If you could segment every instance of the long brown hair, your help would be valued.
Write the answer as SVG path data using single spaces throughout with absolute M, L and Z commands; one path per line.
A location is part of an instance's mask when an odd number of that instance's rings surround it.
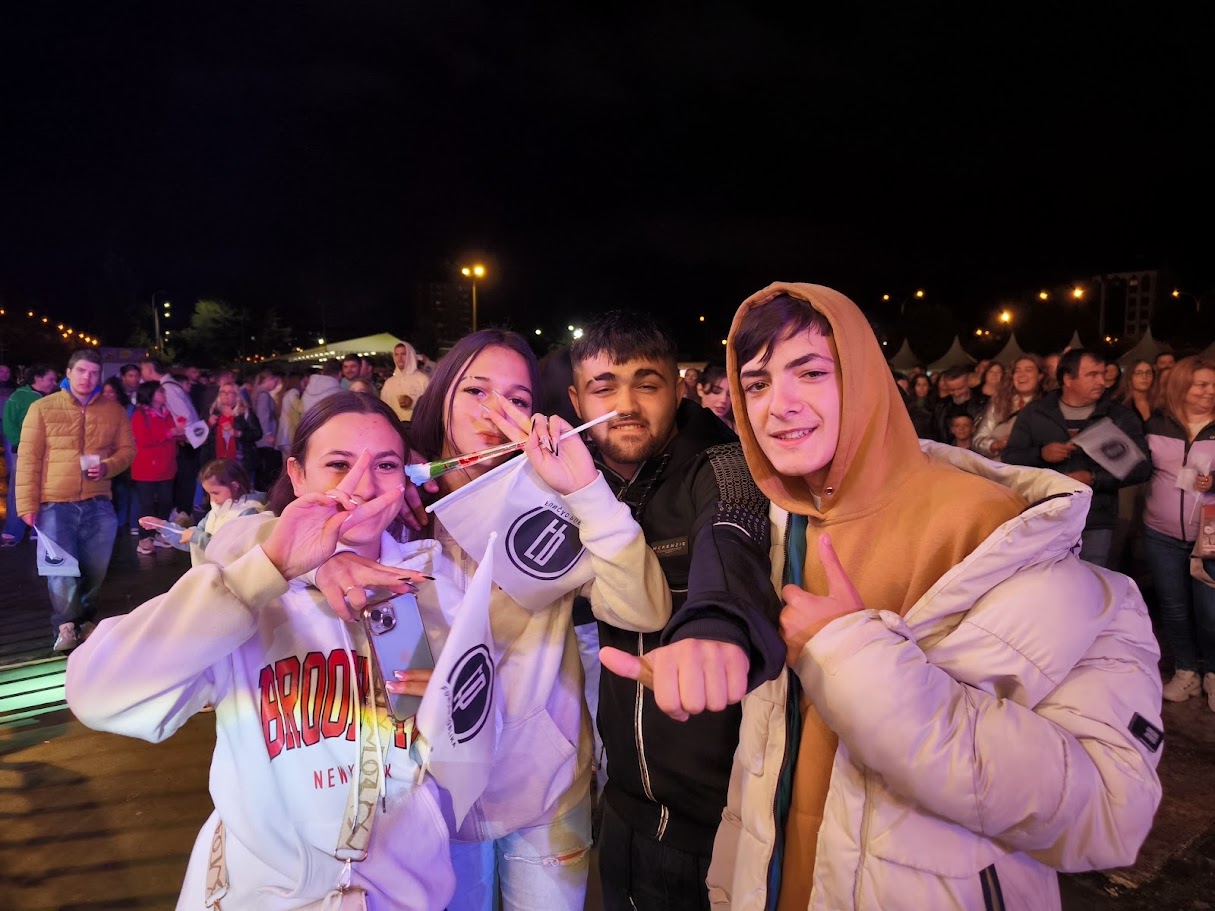
M 415 405 L 408 434 L 408 441 L 416 451 L 428 459 L 438 459 L 442 453 L 444 441 L 450 438 L 449 418 L 451 401 L 454 397 L 457 384 L 470 362 L 487 348 L 498 347 L 520 354 L 526 364 L 530 378 L 533 409 L 542 395 L 542 384 L 537 360 L 526 340 L 516 332 L 486 328 L 463 337 L 438 361 L 427 386 Z
M 391 408 L 376 397 L 344 390 L 326 397 L 308 409 L 301 419 L 292 440 L 291 449 L 292 456 L 300 465 L 305 460 L 310 439 L 314 433 L 331 419 L 342 414 L 352 413 L 378 415 L 382 416 L 392 429 L 401 436 L 403 447 L 403 457 L 408 458 L 409 448 L 401 423 Z M 267 499 L 267 511 L 277 514 L 297 498 L 288 472 L 284 470 L 269 492 Z M 399 528 L 390 527 L 390 531 L 396 536 Z
M 998 424 L 1006 421 L 1012 414 L 1013 397 L 1016 393 L 1013 384 L 1013 377 L 1017 364 L 1023 361 L 1031 361 L 1038 370 L 1039 378 L 1034 394 L 1035 399 L 1042 397 L 1045 377 L 1045 371 L 1043 361 L 1037 354 L 1023 354 L 1015 359 L 1009 368 L 1005 369 L 1000 385 L 991 400 L 993 412 Z
M 1189 434 L 1184 401 L 1193 382 L 1194 374 L 1199 370 L 1215 371 L 1215 361 L 1201 356 L 1190 356 L 1178 360 L 1168 374 L 1164 382 L 1164 410 Z
M 1143 358 L 1139 358 L 1129 365 L 1127 370 L 1123 371 L 1113 397 L 1115 401 L 1133 410 L 1137 407 L 1134 400 L 1133 379 L 1135 371 L 1140 365 L 1145 365 L 1152 370 L 1153 383 L 1145 393 L 1150 403 L 1153 395 L 1153 391 L 1156 381 L 1156 371 L 1151 361 Z

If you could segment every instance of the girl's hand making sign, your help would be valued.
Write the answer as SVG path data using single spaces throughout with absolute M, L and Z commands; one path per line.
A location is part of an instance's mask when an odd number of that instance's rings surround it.
M 572 429 L 571 425 L 557 415 L 547 416 L 540 414 L 529 415 L 506 398 L 495 392 L 482 406 L 488 419 L 513 442 L 525 441 L 524 452 L 542 480 L 557 493 L 564 495 L 579 491 L 595 480 L 597 473 L 592 457 L 581 438 L 577 434 L 561 441 L 561 435 Z

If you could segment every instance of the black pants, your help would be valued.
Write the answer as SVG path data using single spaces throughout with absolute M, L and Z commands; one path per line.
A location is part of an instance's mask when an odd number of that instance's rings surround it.
M 151 516 L 166 520 L 173 505 L 173 495 L 174 479 L 162 481 L 137 481 L 133 483 L 138 500 L 139 516 Z M 147 530 L 140 527 L 140 539 L 156 536 L 156 532 Z
M 188 444 L 179 444 L 177 450 L 177 468 L 172 490 L 172 505 L 189 515 L 192 511 L 198 475 L 201 467 L 199 451 Z
M 599 843 L 599 868 L 604 911 L 706 911 L 710 909 L 706 880 L 710 857 L 688 853 L 667 846 L 662 842 L 636 831 L 604 801 Z

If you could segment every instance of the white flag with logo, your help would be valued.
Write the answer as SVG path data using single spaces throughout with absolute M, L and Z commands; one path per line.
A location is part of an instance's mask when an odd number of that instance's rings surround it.
M 546 486 L 526 458 L 520 457 L 496 468 L 428 507 L 467 554 L 484 553 L 493 533 L 497 533 L 493 579 L 511 598 L 532 611 L 541 609 L 592 580 L 591 562 L 579 537 L 579 521 L 567 507 L 563 497 Z
M 38 574 L 42 576 L 57 576 L 80 577 L 80 572 L 79 564 L 76 558 L 55 542 L 42 530 L 35 526 L 38 536 L 36 553 Z
M 483 558 L 466 591 L 464 599 L 454 613 L 452 625 L 416 715 L 416 727 L 421 736 L 418 746 L 423 768 L 450 794 L 457 828 L 488 783 L 501 726 L 501 703 L 498 691 L 494 649 L 489 619 L 489 607 L 494 559 L 492 534 Z

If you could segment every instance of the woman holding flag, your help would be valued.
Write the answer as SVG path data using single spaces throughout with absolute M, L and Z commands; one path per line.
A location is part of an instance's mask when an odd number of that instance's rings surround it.
M 68 664 L 67 702 L 80 720 L 91 727 L 160 742 L 208 704 L 214 704 L 217 741 L 209 780 L 216 808 L 196 840 L 177 907 L 179 911 L 322 911 L 437 911 L 446 907 L 455 886 L 441 789 L 413 760 L 408 727 L 392 724 L 370 679 L 368 638 L 349 620 L 366 599 L 359 586 L 336 608 L 305 579 L 341 547 L 361 563 L 361 581 L 400 593 L 430 586 L 428 549 L 400 543 L 394 533 L 405 514 L 405 441 L 394 413 L 373 397 L 341 392 L 317 405 L 299 422 L 286 472 L 271 493 L 270 512 L 233 520 L 208 545 L 208 562 L 189 570 L 170 590 L 124 616 L 104 620 Z
M 503 708 L 501 733 L 490 782 L 454 839 L 452 854 L 458 891 L 449 909 L 489 911 L 499 889 L 504 909 L 583 909 L 591 843 L 591 727 L 582 692 L 583 673 L 572 625 L 571 606 L 576 594 L 588 595 L 597 618 L 627 630 L 660 630 L 669 617 L 671 598 L 658 562 L 626 506 L 615 499 L 578 434 L 561 439 L 571 428 L 562 418 L 531 414 L 540 393 L 539 366 L 525 339 L 512 332 L 484 330 L 462 338 L 438 364 L 414 411 L 409 438 L 414 449 L 427 459 L 452 458 L 513 441 L 524 443 L 525 458 L 486 476 L 502 459 L 451 471 L 438 478 L 441 495 L 429 533 L 439 542 L 446 560 L 433 571 L 467 588 L 489 532 L 496 531 L 506 556 L 495 560 L 489 612 Z M 396 691 L 422 694 L 429 673 L 407 671 Z M 356 560 L 340 556 L 325 566 L 325 576 Z M 552 568 L 571 564 L 566 574 Z

